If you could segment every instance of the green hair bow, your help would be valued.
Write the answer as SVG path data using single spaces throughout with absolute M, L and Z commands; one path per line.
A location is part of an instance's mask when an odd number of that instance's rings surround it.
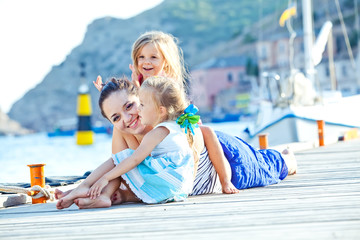
M 198 108 L 195 105 L 191 104 L 184 110 L 184 114 L 183 114 L 177 118 L 176 123 L 180 125 L 181 127 L 185 129 L 185 133 L 187 133 L 187 129 L 190 129 L 191 132 L 194 136 L 194 128 L 197 128 L 198 126 L 197 122 L 198 123 L 200 119 L 200 116 L 194 114 L 198 112 Z

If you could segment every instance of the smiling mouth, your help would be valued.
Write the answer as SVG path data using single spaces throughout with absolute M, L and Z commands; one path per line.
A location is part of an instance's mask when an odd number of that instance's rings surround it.
M 135 126 L 137 125 L 135 124 L 137 124 L 139 120 L 139 116 L 127 126 L 127 128 L 131 128 Z
M 146 71 L 149 71 L 153 69 L 154 68 L 142 68 Z

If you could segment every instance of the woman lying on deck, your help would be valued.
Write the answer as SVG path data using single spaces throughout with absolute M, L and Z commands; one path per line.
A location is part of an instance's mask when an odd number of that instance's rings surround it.
M 257 150 L 240 139 L 220 132 L 214 132 L 210 127 L 202 126 L 199 128 L 195 128 L 194 143 L 195 149 L 194 153 L 199 159 L 195 167 L 196 174 L 193 189 L 191 195 L 195 195 L 211 193 L 219 193 L 222 191 L 226 193 L 235 193 L 240 189 L 244 189 L 254 187 L 265 186 L 277 183 L 284 179 L 287 175 L 296 173 L 296 161 L 292 153 L 285 150 L 282 154 L 274 150 L 269 149 L 263 150 Z M 138 113 L 139 99 L 133 85 L 129 81 L 122 79 L 120 84 L 109 91 L 102 91 L 100 98 L 104 104 L 109 104 L 116 107 L 120 121 L 114 123 L 113 144 L 113 154 L 128 148 L 135 149 L 139 146 L 145 134 L 151 130 L 151 127 L 143 125 L 140 120 Z M 114 204 L 139 201 L 139 198 L 127 187 L 125 182 L 120 178 L 110 181 L 101 193 L 101 195 L 95 199 L 90 199 L 87 194 L 90 188 L 95 181 L 94 177 L 105 164 L 113 167 L 113 160 L 110 159 L 90 174 L 87 179 L 80 184 L 76 189 L 65 192 L 55 191 L 55 197 L 59 200 L 57 204 L 57 209 L 61 209 L 71 206 L 74 202 L 80 208 L 85 208 L 108 207 Z M 231 182 L 229 183 L 219 175 L 231 175 Z M 215 169 L 219 169 L 218 174 Z

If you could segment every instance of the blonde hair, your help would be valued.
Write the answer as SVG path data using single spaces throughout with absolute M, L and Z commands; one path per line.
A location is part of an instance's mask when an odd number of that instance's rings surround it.
M 152 96 L 156 106 L 158 107 L 162 106 L 166 108 L 167 112 L 167 116 L 164 120 L 175 120 L 183 113 L 185 109 L 189 104 L 186 97 L 182 84 L 166 77 L 160 76 L 154 76 L 146 79 L 141 86 L 139 91 L 146 90 L 152 90 Z M 189 129 L 187 132 L 187 137 L 190 147 L 193 148 L 193 144 L 194 142 L 193 137 Z
M 188 102 L 185 96 L 185 93 L 183 89 L 182 85 L 172 79 L 166 77 L 160 76 L 154 76 L 150 77 L 144 81 L 140 88 L 140 91 L 145 89 L 152 91 L 153 99 L 157 107 L 164 106 L 167 110 L 167 116 L 165 120 L 176 120 L 183 112 L 188 105 Z
M 159 31 L 150 31 L 143 34 L 135 41 L 132 47 L 132 59 L 136 73 L 139 75 L 140 73 L 138 70 L 138 64 L 137 60 L 143 47 L 149 43 L 153 43 L 158 50 L 163 55 L 166 65 L 165 63 L 164 71 L 167 77 L 173 78 L 183 84 L 184 88 L 186 85 L 186 79 L 188 79 L 188 75 L 185 68 L 184 62 L 183 53 L 182 49 L 178 45 L 178 39 L 173 36 L 173 35 Z

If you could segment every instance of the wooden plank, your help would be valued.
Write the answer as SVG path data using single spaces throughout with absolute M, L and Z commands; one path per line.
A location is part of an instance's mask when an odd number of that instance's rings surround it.
M 141 238 L 152 239 L 217 239 L 221 238 L 244 239 L 309 239 L 357 239 L 360 234 L 360 168 L 359 139 L 332 145 L 297 153 L 299 168 L 298 175 L 288 177 L 279 184 L 263 187 L 243 190 L 238 194 L 230 195 L 218 194 L 190 197 L 187 201 L 174 203 L 150 205 L 142 204 L 126 204 L 105 209 L 78 210 L 75 206 L 60 211 L 55 208 L 55 203 L 51 203 L 35 205 L 25 205 L 0 210 L 0 239 L 25 239 L 34 237 L 34 229 L 37 235 L 53 239 L 83 239 L 122 238 L 137 239 Z

